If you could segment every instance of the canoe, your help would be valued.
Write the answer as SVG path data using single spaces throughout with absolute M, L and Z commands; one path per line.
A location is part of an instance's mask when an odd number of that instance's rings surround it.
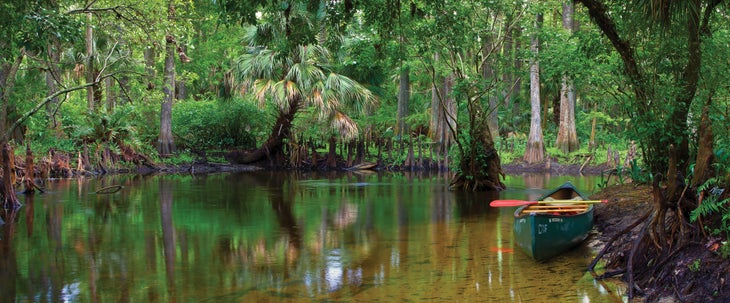
M 553 203 L 549 204 L 533 204 L 520 207 L 514 212 L 514 237 L 519 247 L 535 260 L 543 261 L 560 254 L 580 244 L 587 236 L 593 225 L 593 205 L 588 203 Z M 540 201 L 559 200 L 587 200 L 586 196 L 577 190 L 572 183 L 567 182 L 539 199 Z

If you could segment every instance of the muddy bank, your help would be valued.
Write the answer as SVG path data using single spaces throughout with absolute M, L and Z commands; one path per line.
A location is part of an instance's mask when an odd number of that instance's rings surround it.
M 643 255 L 645 262 L 633 264 L 634 271 L 635 293 L 640 296 L 637 301 L 656 302 L 730 302 L 730 259 L 723 259 L 717 250 L 718 243 L 727 239 L 707 237 L 704 240 L 673 244 L 672 252 L 668 257 L 658 258 Z M 597 245 L 606 245 L 609 240 L 615 239 L 604 257 L 606 269 L 599 269 L 597 273 L 609 276 L 616 275 L 626 282 L 627 276 L 626 272 L 628 257 L 632 248 L 632 243 L 648 220 L 642 217 L 652 208 L 651 188 L 647 186 L 635 186 L 630 184 L 609 187 L 590 197 L 594 199 L 608 199 L 609 203 L 595 205 L 595 226 L 599 233 L 596 240 Z
M 612 170 L 612 168 L 609 164 L 593 165 L 571 164 L 561 164 L 554 160 L 550 160 L 543 163 L 532 164 L 522 161 L 517 161 L 507 164 L 502 164 L 502 171 L 506 174 L 538 173 L 547 173 L 563 175 L 579 175 L 583 174 L 588 175 L 598 175 Z

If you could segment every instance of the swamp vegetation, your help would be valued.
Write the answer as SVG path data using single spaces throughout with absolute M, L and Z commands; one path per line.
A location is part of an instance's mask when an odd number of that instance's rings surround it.
M 549 170 L 556 164 L 604 168 L 613 183 L 651 184 L 651 206 L 641 210 L 642 222 L 622 268 L 633 297 L 643 271 L 634 271 L 638 256 L 654 256 L 649 268 L 677 254 L 690 243 L 709 243 L 713 254 L 728 259 L 730 228 L 730 144 L 727 140 L 730 102 L 730 25 L 727 0 L 668 0 L 484 1 L 450 2 L 419 0 L 326 1 L 82 0 L 11 0 L 0 3 L 0 134 L 3 206 L 11 211 L 21 206 L 15 190 L 22 187 L 28 195 L 42 189 L 37 180 L 125 171 L 151 171 L 229 163 L 270 169 L 325 170 L 371 167 L 386 170 L 453 170 L 452 191 L 504 190 L 503 168 L 511 165 Z M 709 297 L 727 295 L 721 289 Z M 729 283 L 725 272 L 721 284 Z

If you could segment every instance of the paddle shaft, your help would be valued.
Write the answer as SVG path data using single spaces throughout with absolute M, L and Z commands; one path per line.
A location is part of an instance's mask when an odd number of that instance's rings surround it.
M 559 200 L 537 201 L 513 200 L 495 200 L 489 203 L 491 207 L 511 207 L 527 205 L 536 204 L 557 204 L 555 203 L 564 204 L 575 204 L 598 203 L 607 203 L 609 200 Z

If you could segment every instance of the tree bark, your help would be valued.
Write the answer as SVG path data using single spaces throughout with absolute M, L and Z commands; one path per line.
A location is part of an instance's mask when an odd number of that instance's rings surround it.
M 453 83 L 453 75 L 442 77 L 437 75 L 433 75 L 432 84 L 431 113 L 431 118 L 429 130 L 431 140 L 437 143 L 434 147 L 436 153 L 441 156 L 447 153 L 452 143 L 453 138 L 452 129 L 455 125 L 455 103 L 451 95 Z M 435 54 L 435 61 L 439 60 L 438 54 Z
M 26 154 L 24 175 L 23 179 L 24 189 L 25 187 L 24 193 L 32 195 L 35 191 L 34 174 L 35 167 L 34 166 L 34 158 L 31 148 L 30 150 L 30 145 L 26 145 Z
M 327 159 L 327 164 L 328 168 L 333 169 L 337 167 L 336 139 L 335 136 L 330 136 L 329 143 L 329 149 Z
M 698 131 L 699 142 L 694 170 L 694 174 L 691 182 L 691 186 L 696 187 L 700 186 L 712 176 L 714 172 L 712 165 L 714 158 L 714 134 L 712 128 L 712 123 L 709 116 L 709 104 L 713 94 L 710 94 L 707 101 L 703 107 L 701 119 Z
M 104 79 L 104 85 L 106 92 L 106 107 L 109 112 L 113 111 L 116 105 L 117 101 L 117 96 L 114 86 L 115 88 L 115 82 L 113 78 L 109 77 Z
M 85 37 L 86 52 L 85 69 L 85 77 L 86 83 L 95 83 L 98 75 L 98 71 L 95 65 L 96 47 L 94 39 L 94 35 L 92 21 L 93 14 L 90 11 L 87 15 L 87 23 Z M 101 99 L 101 89 L 99 85 L 95 84 L 94 85 L 87 87 L 87 107 L 89 112 L 93 112 L 96 111 L 97 104 Z
M 403 67 L 400 72 L 399 89 L 398 95 L 397 116 L 397 120 L 396 124 L 395 135 L 400 137 L 404 140 L 408 135 L 408 125 L 406 124 L 405 119 L 409 113 L 410 84 L 409 77 L 409 67 Z
M 517 113 L 519 110 L 519 103 L 516 101 L 521 100 L 520 95 L 522 91 L 522 77 L 516 75 L 514 81 L 514 86 L 511 91 L 510 101 L 512 105 L 510 113 Z M 522 48 L 521 38 L 522 32 L 522 28 L 519 26 L 515 26 L 512 32 L 512 36 L 514 43 L 514 47 L 511 52 L 515 53 Z M 521 71 L 523 67 L 523 62 L 520 56 L 513 55 L 514 58 L 513 63 L 513 71 Z M 512 125 L 512 131 L 516 130 L 516 126 Z M 514 119 L 511 119 L 512 123 L 514 123 Z M 507 105 L 505 108 L 509 108 Z
M 3 143 L 2 148 L 0 161 L 2 162 L 3 173 L 2 186 L 2 192 L 0 192 L 0 198 L 2 198 L 4 208 L 8 208 L 15 209 L 20 207 L 21 205 L 15 193 L 14 186 L 15 177 L 14 158 L 12 149 L 8 143 Z
M 484 59 L 482 63 L 482 77 L 488 82 L 495 83 L 499 82 L 497 79 L 494 67 L 495 62 L 494 57 L 496 56 L 495 43 L 492 34 L 486 34 L 485 41 L 483 47 L 483 53 Z M 497 90 L 487 93 L 488 97 L 488 118 L 487 122 L 492 138 L 497 137 L 499 132 L 498 115 L 498 101 Z
M 158 142 L 158 152 L 160 156 L 167 156 L 177 151 L 172 134 L 172 107 L 175 96 L 175 57 L 176 43 L 174 37 L 168 34 L 166 38 L 166 50 L 164 70 L 164 74 L 165 82 L 163 88 L 164 100 L 161 104 L 160 117 L 160 132 Z M 168 5 L 168 20 L 175 20 L 175 8 L 172 0 Z
M 565 154 L 578 150 L 580 146 L 577 137 L 577 133 L 575 123 L 575 114 L 576 96 L 574 84 L 572 79 L 569 75 L 565 74 L 562 79 L 560 98 L 560 110 L 559 125 L 556 143 L 557 148 Z M 573 21 L 574 6 L 573 1 L 563 2 L 563 28 L 567 30 L 571 35 L 574 31 L 574 19 Z
M 512 106 L 516 98 L 515 89 L 519 89 L 515 84 L 515 74 L 507 68 L 505 72 L 502 73 L 502 82 L 503 88 L 502 92 L 503 102 L 503 111 L 506 121 L 512 121 L 514 113 Z M 509 14 L 505 19 L 505 34 L 502 49 L 502 56 L 507 60 L 512 59 L 514 54 L 513 47 L 515 46 L 513 35 L 515 28 L 511 26 L 513 18 Z M 513 131 L 513 125 L 508 126 L 509 131 Z M 518 70 L 514 64 L 518 61 L 512 61 L 515 68 L 514 70 Z
M 544 161 L 544 146 L 541 122 L 540 85 L 539 64 L 537 57 L 539 50 L 539 40 L 536 33 L 532 35 L 530 48 L 533 55 L 530 64 L 530 90 L 531 112 L 531 118 L 530 131 L 524 157 L 524 161 L 531 163 L 538 163 Z M 542 20 L 542 14 L 537 14 L 535 23 L 537 32 L 541 26 Z
M 147 90 L 154 90 L 155 88 L 154 80 L 156 77 L 155 60 L 156 56 L 156 52 L 154 46 L 149 47 L 145 48 L 143 56 L 144 56 L 145 68 L 145 73 L 148 81 L 147 86 Z
M 49 67 L 46 73 L 46 83 L 48 90 L 48 96 L 54 95 L 58 90 L 57 82 L 58 84 L 60 81 L 60 71 L 59 67 L 60 63 L 60 56 L 61 48 L 60 41 L 55 37 L 51 37 L 47 47 L 47 51 L 49 59 Z M 60 104 L 58 96 L 54 96 L 46 105 L 46 115 L 49 121 L 49 128 L 54 131 L 57 138 L 63 135 L 63 131 L 61 122 L 62 120 L 58 109 Z

